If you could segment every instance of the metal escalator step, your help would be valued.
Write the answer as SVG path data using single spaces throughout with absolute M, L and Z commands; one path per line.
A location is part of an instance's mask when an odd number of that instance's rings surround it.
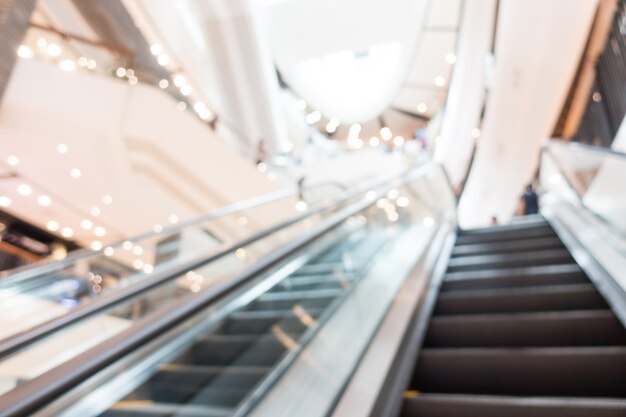
M 456 245 L 460 245 L 491 242 L 508 241 L 519 239 L 539 238 L 548 237 L 554 237 L 555 235 L 554 231 L 549 226 L 541 226 L 539 227 L 525 228 L 510 230 L 505 229 L 498 231 L 486 231 L 483 233 L 463 233 L 458 236 L 456 241 Z
M 259 336 L 231 335 L 215 335 L 199 339 L 191 348 L 172 362 L 174 364 L 188 364 L 204 366 L 259 366 L 263 367 L 270 366 L 277 362 L 289 348 L 283 341 L 271 334 Z
M 507 241 L 492 243 L 482 243 L 461 245 L 455 247 L 452 253 L 452 257 L 457 257 L 486 254 L 511 253 L 532 250 L 543 250 L 564 248 L 562 242 L 556 237 L 547 237 L 543 238 L 521 239 L 508 242 Z
M 539 228 L 550 227 L 546 219 L 541 216 L 538 216 L 534 218 L 524 218 L 523 221 L 517 221 L 505 224 L 492 225 L 484 227 L 465 229 L 461 229 L 459 232 L 460 235 L 471 235 L 511 231 L 528 229 L 533 228 Z
M 528 348 L 506 349 L 482 348 L 434 349 L 423 349 L 419 357 L 410 388 L 425 392 L 532 396 L 626 397 L 626 347 L 578 347 L 576 348 Z
M 246 335 L 253 334 L 261 334 L 269 332 L 273 326 L 278 326 L 285 332 L 291 334 L 301 334 L 314 324 L 317 317 L 321 314 L 321 310 L 317 309 L 306 309 L 302 308 L 293 310 L 261 311 L 241 311 L 231 314 L 227 320 L 219 327 L 216 333 L 225 334 L 242 334 Z
M 334 300 L 347 292 L 344 287 L 339 289 L 329 289 L 321 290 L 301 291 L 269 292 L 264 294 L 245 308 L 248 311 L 290 309 L 295 305 L 299 305 L 307 309 L 324 309 Z
M 590 283 L 578 265 L 572 263 L 563 265 L 549 265 L 515 268 L 488 269 L 480 271 L 466 271 L 447 273 L 441 287 L 441 293 L 455 291 L 478 290 L 493 288 L 508 288 L 547 285 L 558 285 Z
M 347 276 L 342 278 L 334 276 L 314 276 L 295 278 L 288 278 L 282 281 L 271 289 L 271 292 L 307 291 L 314 290 L 328 290 L 347 289 L 351 287 L 354 282 L 352 278 Z
M 414 398 L 404 399 L 401 417 L 553 417 L 557 416 L 572 417 L 622 417 L 626 415 L 626 400 L 583 398 L 533 397 L 522 398 L 516 397 L 437 394 L 423 394 Z
M 455 258 L 450 259 L 448 266 L 448 272 L 461 271 L 478 270 L 488 268 L 505 268 L 531 266 L 572 263 L 573 259 L 568 251 L 564 249 L 538 251 L 489 255 L 479 255 Z
M 234 387 L 242 389 L 252 389 L 268 371 L 268 368 L 258 367 L 228 367 L 183 365 L 171 363 L 160 367 L 157 373 L 127 396 L 126 400 L 131 399 L 135 401 L 150 401 L 171 404 L 184 404 L 189 402 L 197 395 L 209 387 L 226 389 Z
M 453 348 L 530 347 L 587 346 L 626 346 L 626 332 L 619 321 L 609 309 L 598 311 L 582 311 L 547 313 L 494 314 L 434 317 L 430 323 L 424 343 L 425 348 Z
M 497 313 L 537 312 L 542 311 L 587 310 L 607 308 L 607 304 L 591 283 L 584 284 L 545 286 L 458 291 L 442 293 L 438 299 L 434 311 L 434 315 L 451 315 Z

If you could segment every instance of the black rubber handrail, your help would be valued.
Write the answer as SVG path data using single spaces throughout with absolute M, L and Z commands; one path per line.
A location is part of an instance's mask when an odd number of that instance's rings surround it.
M 191 270 L 205 265 L 217 260 L 265 237 L 314 215 L 332 208 L 363 193 L 399 179 L 408 174 L 404 172 L 364 183 L 343 194 L 273 226 L 269 227 L 251 235 L 237 242 L 224 245 L 211 253 L 201 255 L 153 273 L 148 277 L 136 283 L 78 307 L 64 315 L 50 319 L 29 329 L 0 340 L 0 358 L 3 358 L 22 349 L 35 342 L 49 336 L 70 325 L 144 293 L 176 278 Z
M 78 384 L 131 352 L 142 345 L 153 340 L 225 296 L 246 284 L 262 272 L 284 260 L 295 252 L 337 226 L 350 217 L 375 204 L 378 199 L 384 197 L 390 188 L 403 185 L 420 177 L 429 171 L 433 164 L 427 164 L 409 172 L 381 181 L 379 185 L 369 190 L 383 188 L 372 196 L 363 198 L 329 217 L 314 229 L 278 248 L 229 281 L 195 294 L 190 294 L 151 314 L 135 322 L 128 328 L 115 336 L 49 371 L 17 387 L 0 397 L 3 407 L 0 411 L 0 417 L 15 417 L 28 415 L 39 409 L 74 387 Z

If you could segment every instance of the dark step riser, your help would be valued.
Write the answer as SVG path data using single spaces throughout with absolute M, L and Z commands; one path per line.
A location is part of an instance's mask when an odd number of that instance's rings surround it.
M 425 349 L 420 356 L 410 389 L 428 392 L 501 395 L 532 396 L 621 397 L 626 397 L 626 348 L 616 352 L 593 352 L 572 354 L 561 352 L 549 354 L 533 354 L 522 351 L 510 351 L 504 354 L 486 352 L 479 354 L 459 350 L 454 353 L 435 352 Z
M 446 348 L 459 347 L 469 348 L 474 347 L 548 347 L 571 346 L 605 346 L 626 345 L 626 334 L 620 322 L 609 313 L 600 315 L 592 314 L 569 315 L 564 318 L 558 318 L 555 314 L 549 315 L 535 314 L 520 318 L 506 317 L 491 318 L 487 316 L 479 318 L 453 319 L 445 318 L 432 320 L 424 344 L 425 348 L 442 347 Z
M 481 290 L 499 288 L 518 288 L 540 286 L 567 285 L 571 284 L 573 285 L 589 283 L 588 279 L 581 273 L 568 274 L 513 276 L 505 276 L 494 278 L 471 278 L 465 279 L 444 281 L 441 288 L 441 292 L 445 292 L 475 290 Z
M 566 285 L 560 292 L 550 291 L 540 291 L 510 290 L 506 292 L 494 291 L 489 294 L 470 294 L 477 291 L 459 292 L 442 295 L 437 302 L 434 314 L 439 315 L 479 314 L 492 313 L 514 313 L 548 311 L 589 310 L 602 309 L 606 308 L 606 302 L 590 284 L 588 290 L 568 291 Z M 544 287 L 550 289 L 554 287 Z M 460 296 L 462 294 L 467 296 Z

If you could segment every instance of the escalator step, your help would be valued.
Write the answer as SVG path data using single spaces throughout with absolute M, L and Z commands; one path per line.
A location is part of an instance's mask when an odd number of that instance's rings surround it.
M 582 311 L 548 313 L 496 314 L 453 316 L 443 316 L 432 318 L 424 343 L 427 348 L 438 347 L 453 348 L 460 347 L 466 348 L 483 347 L 547 347 L 570 346 L 605 346 L 626 345 L 626 333 L 622 325 L 610 310 Z
M 510 241 L 520 239 L 551 237 L 555 236 L 554 231 L 548 226 L 541 226 L 537 227 L 516 229 L 509 230 L 505 229 L 493 231 L 487 231 L 483 233 L 462 233 L 457 237 L 456 244 L 459 245 L 505 241 Z
M 412 398 L 406 398 L 404 402 L 401 417 L 553 417 L 557 416 L 572 417 L 622 417 L 626 415 L 626 400 L 583 398 L 532 397 L 525 398 L 490 396 L 482 396 L 439 394 L 425 394 Z
M 573 259 L 568 251 L 563 249 L 551 250 L 513 253 L 489 255 L 480 255 L 452 258 L 448 265 L 448 272 L 478 270 L 490 268 L 505 268 L 573 263 Z
M 170 417 L 174 416 L 179 417 L 227 417 L 232 415 L 234 409 L 227 407 L 218 407 L 156 403 L 148 402 L 123 401 L 115 404 L 108 410 L 104 413 L 99 415 L 99 417 Z
M 452 256 L 456 257 L 476 255 L 487 254 L 510 253 L 532 250 L 541 250 L 558 249 L 563 248 L 563 245 L 557 237 L 544 237 L 546 238 L 528 239 L 523 239 L 507 242 L 507 241 L 492 243 L 485 243 L 471 244 L 456 246 L 452 252 Z
M 540 286 L 541 285 L 560 285 L 590 283 L 578 265 L 572 263 L 567 265 L 551 265 L 520 268 L 500 269 L 494 269 L 479 271 L 467 271 L 450 273 L 446 274 L 441 289 L 442 294 L 449 291 L 479 290 L 493 288 Z
M 452 315 L 490 313 L 505 313 L 551 311 L 605 309 L 607 304 L 591 283 L 586 284 L 546 286 L 515 288 L 493 289 L 466 291 L 456 291 L 441 294 L 436 303 L 434 315 Z
M 285 332 L 291 334 L 300 334 L 306 331 L 319 315 L 322 311 L 310 309 L 312 310 L 303 310 L 306 317 L 298 317 L 292 310 L 268 311 L 243 311 L 232 314 L 219 328 L 215 333 L 226 334 L 242 334 L 246 335 L 253 334 L 261 334 L 269 332 L 273 325 L 277 325 Z
M 449 349 L 423 349 L 419 358 L 410 388 L 425 392 L 534 396 L 622 397 L 626 396 L 626 347 L 585 347 L 583 348 L 528 348 L 506 349 L 467 348 Z
M 217 335 L 198 340 L 191 349 L 171 363 L 178 364 L 189 364 L 205 366 L 226 366 L 230 365 L 241 366 L 270 366 L 277 362 L 287 351 L 285 344 L 272 335 L 260 337 L 254 336 L 231 336 Z

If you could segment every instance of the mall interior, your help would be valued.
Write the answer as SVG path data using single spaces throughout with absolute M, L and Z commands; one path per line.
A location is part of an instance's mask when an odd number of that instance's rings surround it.
M 626 122 L 626 0 L 0 0 L 0 417 L 554 417 L 626 417 Z

